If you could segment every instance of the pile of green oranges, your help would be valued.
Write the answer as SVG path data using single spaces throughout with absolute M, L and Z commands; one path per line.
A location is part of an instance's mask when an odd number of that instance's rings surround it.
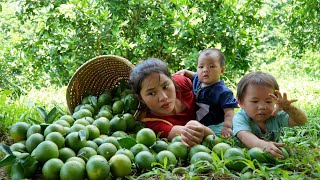
M 241 170 L 245 167 L 243 160 L 247 158 L 243 149 L 232 147 L 217 136 L 211 135 L 207 136 L 201 144 L 189 148 L 181 141 L 181 137 L 177 136 L 170 142 L 166 139 L 161 139 L 150 129 L 143 126 L 140 122 L 135 119 L 134 114 L 137 110 L 139 103 L 137 98 L 129 88 L 116 88 L 97 96 L 89 95 L 83 98 L 82 102 L 75 108 L 73 113 L 60 116 L 51 124 L 29 124 L 25 122 L 18 122 L 13 125 L 10 130 L 10 134 L 15 143 L 11 145 L 8 155 L 4 158 L 9 162 L 9 158 L 14 158 L 14 163 L 7 163 L 5 168 L 10 176 L 14 179 L 32 178 L 36 174 L 40 174 L 45 179 L 60 179 L 64 180 L 75 179 L 79 180 L 84 179 L 100 179 L 124 177 L 134 173 L 143 173 L 148 171 L 157 166 L 164 168 L 171 169 L 180 165 L 187 165 L 202 162 L 213 163 L 213 154 L 222 159 L 232 159 L 226 164 L 229 169 Z M 266 161 L 261 150 L 257 148 L 250 151 L 250 156 L 260 161 Z

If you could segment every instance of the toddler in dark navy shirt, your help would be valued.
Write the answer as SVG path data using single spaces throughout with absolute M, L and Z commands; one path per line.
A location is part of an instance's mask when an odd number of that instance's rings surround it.
M 234 114 L 234 108 L 238 108 L 238 103 L 234 96 L 232 91 L 226 86 L 223 80 L 220 80 L 221 75 L 223 75 L 225 68 L 225 57 L 221 51 L 217 49 L 213 48 L 209 48 L 202 51 L 198 57 L 197 68 L 197 73 L 187 70 L 180 70 L 175 74 L 180 74 L 185 76 L 191 79 L 193 84 L 193 92 L 196 97 L 196 112 L 197 120 L 201 123 L 207 126 L 214 131 L 216 135 L 221 135 L 228 138 L 232 136 L 232 121 Z

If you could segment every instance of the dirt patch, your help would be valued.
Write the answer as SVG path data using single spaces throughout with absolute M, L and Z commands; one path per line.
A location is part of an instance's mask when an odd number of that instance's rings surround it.
M 4 169 L 2 168 L 0 168 L 0 180 L 9 180 L 8 175 Z

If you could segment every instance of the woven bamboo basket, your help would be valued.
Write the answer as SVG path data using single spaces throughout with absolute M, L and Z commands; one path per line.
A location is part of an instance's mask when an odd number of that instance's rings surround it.
M 68 84 L 66 94 L 67 105 L 70 113 L 72 114 L 74 112 L 74 108 L 79 104 L 80 104 L 83 98 L 88 95 L 93 95 L 97 96 L 103 93 L 106 89 L 111 89 L 119 85 L 120 81 L 124 80 L 128 82 L 130 72 L 134 66 L 131 62 L 124 58 L 119 56 L 113 55 L 101 55 L 103 56 L 98 56 L 86 62 L 78 68 L 72 77 Z

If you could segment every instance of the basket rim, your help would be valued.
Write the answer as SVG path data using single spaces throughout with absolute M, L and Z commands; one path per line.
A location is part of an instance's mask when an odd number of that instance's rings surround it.
M 95 62 L 99 62 L 100 59 L 111 59 L 123 62 L 126 65 L 133 70 L 134 66 L 130 61 L 123 57 L 115 55 L 110 54 L 108 55 L 100 55 L 93 58 L 92 58 L 84 63 L 78 68 L 77 69 L 72 76 L 67 85 L 66 94 L 66 96 L 67 106 L 70 113 L 73 113 L 74 109 L 71 104 L 72 99 L 70 95 L 70 94 L 73 89 L 73 85 L 75 81 L 78 77 L 81 72 L 87 69 L 85 68 L 90 65 L 95 64 Z

